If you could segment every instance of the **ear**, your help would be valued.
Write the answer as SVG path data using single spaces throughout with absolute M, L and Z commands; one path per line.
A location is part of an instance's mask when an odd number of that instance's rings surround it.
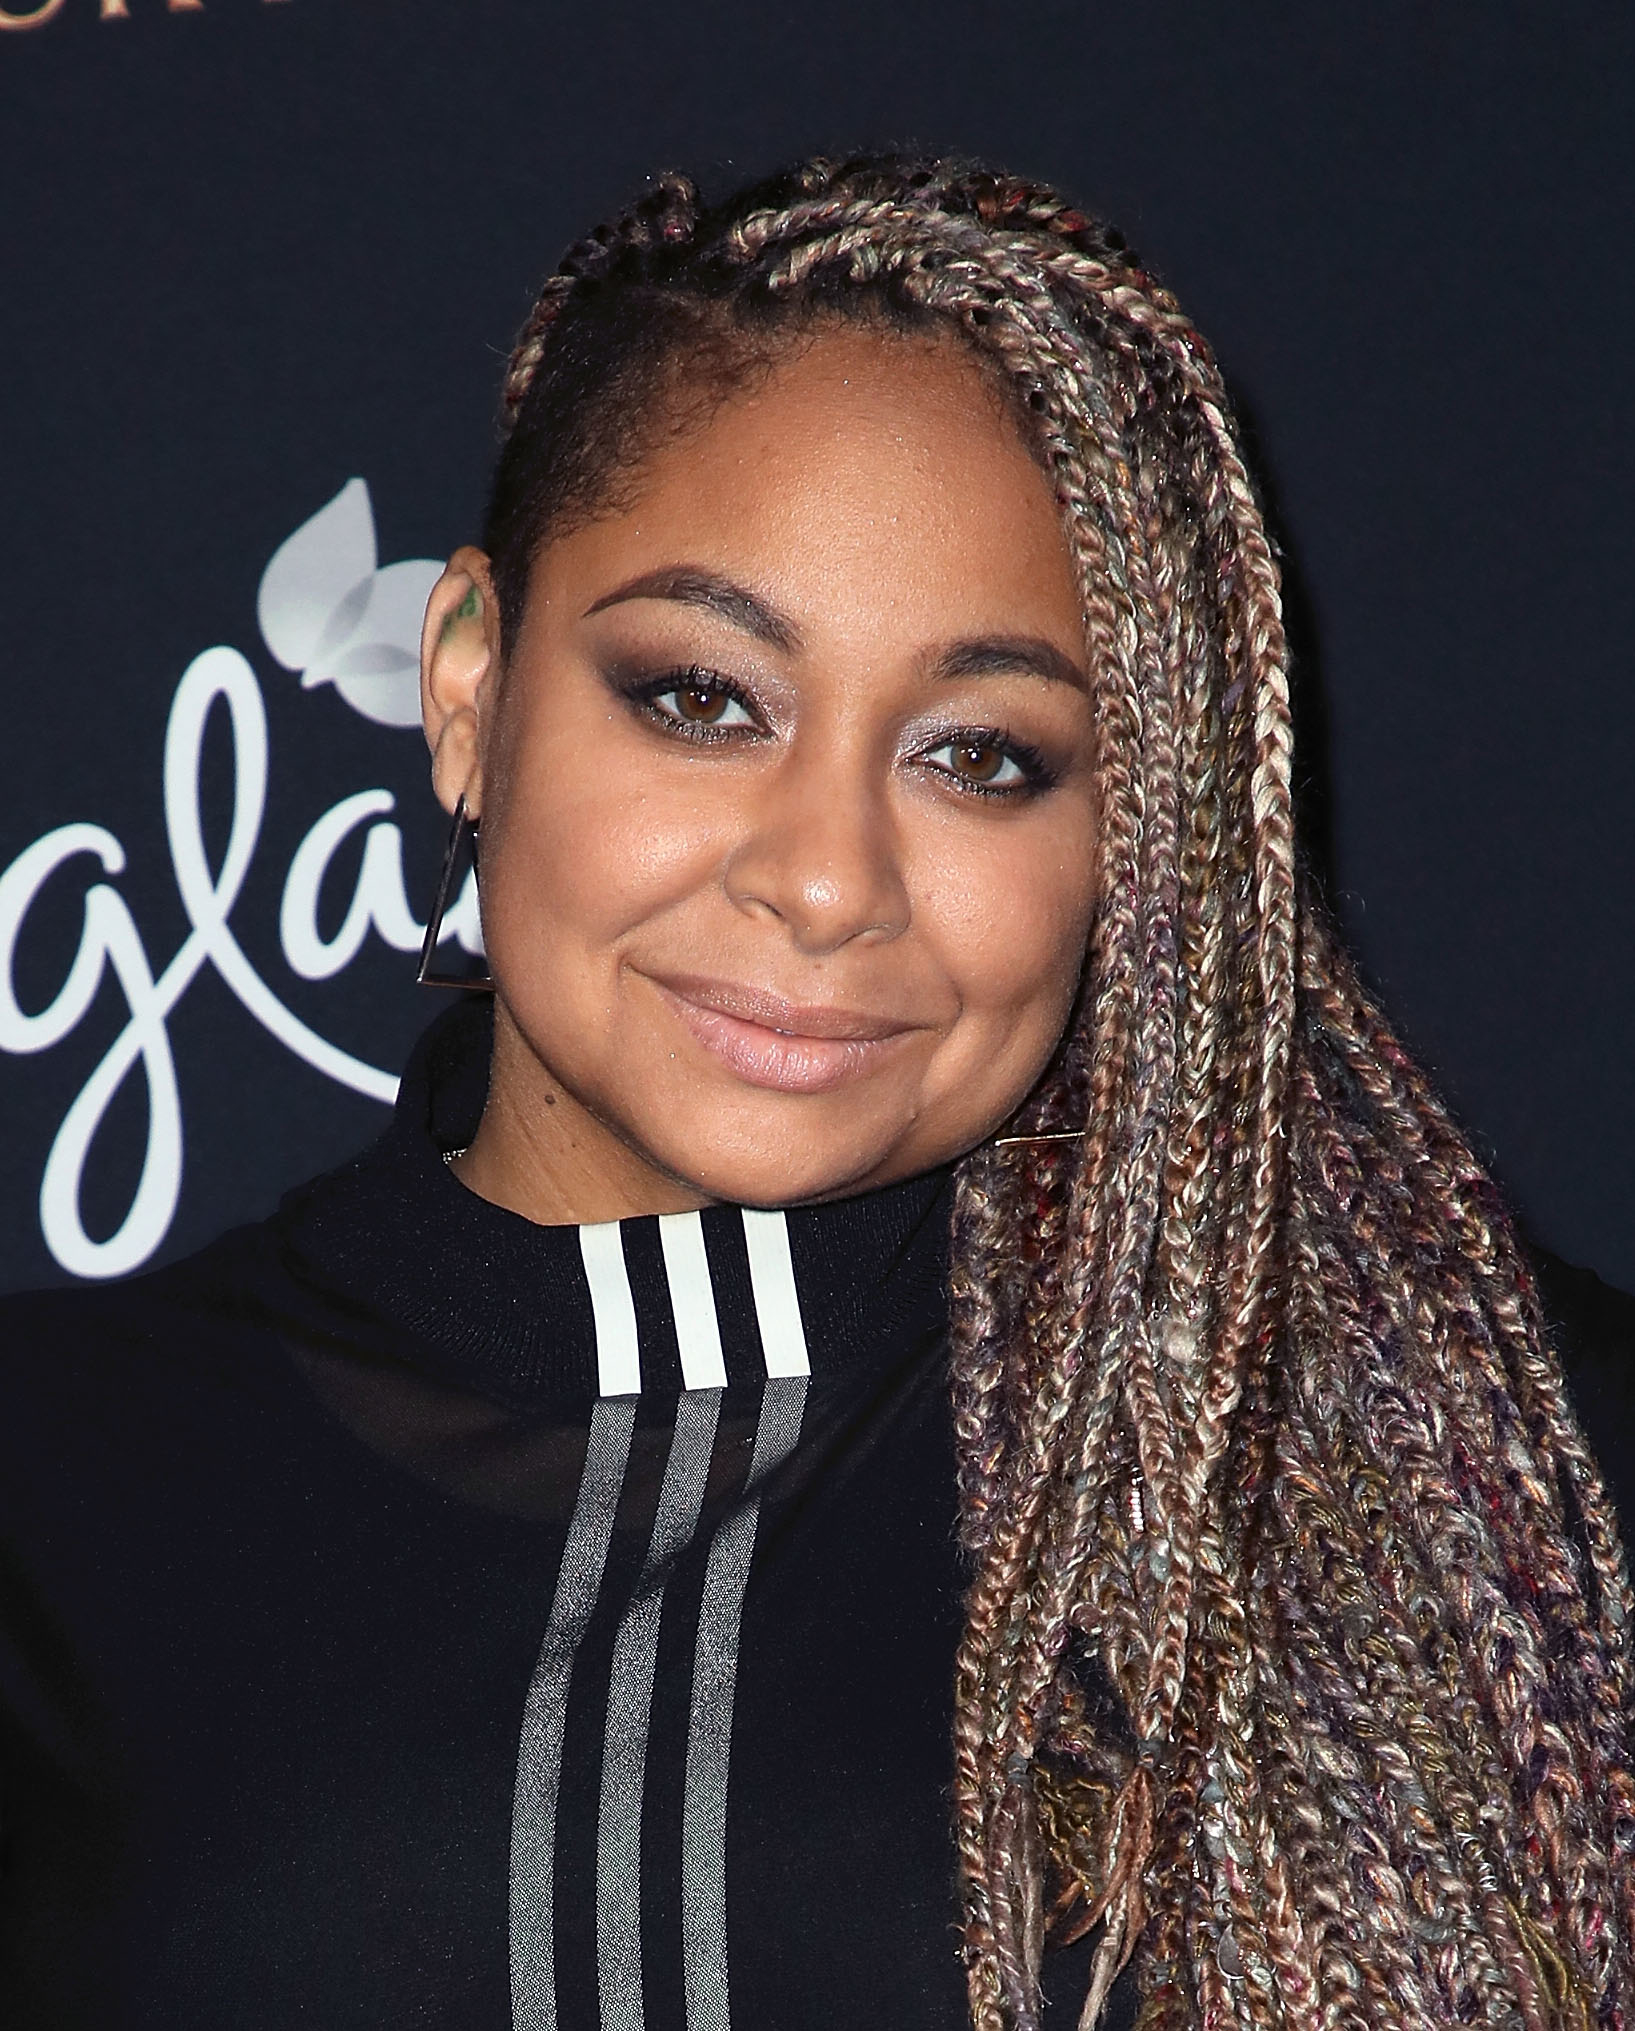
M 432 784 L 441 804 L 452 813 L 462 795 L 473 820 L 480 816 L 482 797 L 481 760 L 483 718 L 500 665 L 499 619 L 489 560 L 483 552 L 467 545 L 455 552 L 429 598 L 421 639 L 421 696 L 423 725 L 432 756 Z

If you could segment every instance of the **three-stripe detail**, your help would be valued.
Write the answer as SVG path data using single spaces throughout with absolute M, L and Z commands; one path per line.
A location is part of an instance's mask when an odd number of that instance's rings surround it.
M 702 1221 L 698 1213 L 661 1216 L 657 1224 L 675 1324 L 684 1390 L 722 1388 L 727 1379 Z M 806 1377 L 811 1373 L 785 1214 L 745 1209 L 740 1213 L 766 1374 L 770 1378 Z M 642 1383 L 640 1338 L 620 1222 L 583 1225 L 578 1230 L 581 1257 L 589 1286 L 596 1335 L 599 1396 L 610 1397 L 640 1394 Z
M 609 1682 L 597 1832 L 597 1982 L 603 2031 L 644 2031 L 641 1947 L 641 1816 L 653 1690 L 666 1583 L 696 1532 L 708 1481 L 726 1367 L 702 1221 L 697 1213 L 661 1217 L 657 1225 L 684 1381 L 651 1536 L 635 1589 L 619 1621 Z M 694 1646 L 686 1759 L 681 1895 L 687 2031 L 730 2031 L 725 1903 L 727 1782 L 742 1612 L 765 1482 L 798 1444 L 804 1413 L 809 1362 L 785 1216 L 745 1210 L 741 1216 L 766 1379 L 746 1483 L 711 1539 Z M 525 1705 L 514 1805 L 510 1894 L 514 2031 L 556 2031 L 557 1993 L 553 1915 L 558 1800 L 568 1697 L 576 1652 L 596 1607 L 623 1488 L 642 1377 L 640 1334 L 619 1223 L 578 1229 L 596 1333 L 599 1399 L 592 1414 L 585 1464 L 542 1646 Z

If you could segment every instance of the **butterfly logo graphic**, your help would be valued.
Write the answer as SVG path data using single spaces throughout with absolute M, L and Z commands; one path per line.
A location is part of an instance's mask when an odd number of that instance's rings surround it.
M 374 515 L 367 482 L 356 477 L 278 547 L 263 574 L 258 595 L 258 622 L 269 651 L 283 667 L 300 675 L 303 689 L 329 684 L 354 711 L 383 726 L 410 727 L 420 724 L 419 642 L 426 601 L 443 568 L 436 560 L 413 559 L 379 567 Z

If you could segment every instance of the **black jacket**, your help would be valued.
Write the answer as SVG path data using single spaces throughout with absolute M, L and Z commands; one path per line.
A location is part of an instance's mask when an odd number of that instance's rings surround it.
M 481 1044 L 465 1018 L 432 1032 L 380 1146 L 189 1261 L 116 1288 L 79 1288 L 0 1306 L 0 2023 L 100 2031 L 400 2031 L 414 2025 L 550 2031 L 825 2031 L 863 2025 L 954 2031 L 965 2021 L 949 1811 L 951 1671 L 962 1594 L 942 1349 L 948 1180 L 939 1176 L 758 1227 L 731 1209 L 604 1230 L 538 1229 L 465 1193 L 439 1155 L 468 1138 L 481 1092 Z M 1625 1507 L 1635 1305 L 1584 1272 L 1545 1266 L 1581 1413 Z M 1046 1960 L 1067 2023 L 1084 1951 Z

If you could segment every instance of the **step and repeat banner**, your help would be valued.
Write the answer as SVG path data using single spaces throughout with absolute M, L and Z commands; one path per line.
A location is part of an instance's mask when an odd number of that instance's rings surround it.
M 537 0 L 0 0 L 0 561 L 5 789 L 0 815 L 0 1287 L 123 1275 L 190 1249 L 378 1133 L 407 1049 L 436 1006 L 413 972 L 445 835 L 416 721 L 415 642 L 438 560 L 478 528 L 508 339 L 563 245 L 673 164 L 717 188 L 807 151 L 895 141 L 975 153 L 1053 178 L 1121 221 L 1213 336 L 1247 410 L 1287 553 L 1300 673 L 1303 790 L 1316 854 L 1364 961 L 1543 1242 L 1635 1287 L 1635 824 L 1629 267 L 1631 30 L 1628 10 L 1380 6 L 1323 20 L 1283 6 L 1053 4 L 568 6 Z M 445 959 L 480 949 L 470 886 L 445 921 Z

